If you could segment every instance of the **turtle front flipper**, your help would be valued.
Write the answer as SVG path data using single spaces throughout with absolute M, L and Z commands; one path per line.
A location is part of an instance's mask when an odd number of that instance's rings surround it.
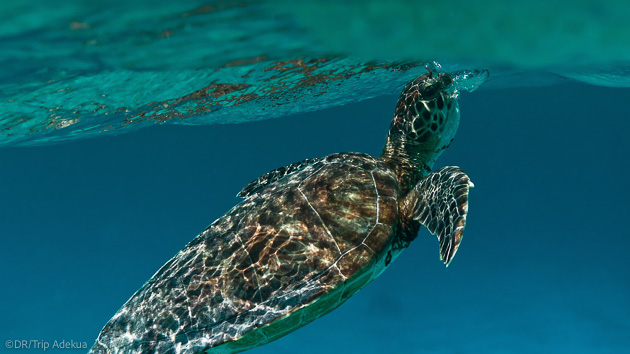
M 440 258 L 448 266 L 455 254 L 461 241 L 466 223 L 468 208 L 468 196 L 469 190 L 473 185 L 469 178 L 459 167 L 447 166 L 428 175 L 420 181 L 406 197 L 402 205 L 410 207 L 410 218 L 417 220 L 429 230 L 432 234 L 437 235 L 440 245 Z

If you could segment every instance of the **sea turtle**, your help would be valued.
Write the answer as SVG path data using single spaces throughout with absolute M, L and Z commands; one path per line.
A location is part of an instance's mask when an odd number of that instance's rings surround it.
M 232 353 L 247 350 L 274 340 L 330 312 L 379 275 L 417 235 L 422 224 L 439 239 L 441 258 L 447 266 L 457 251 L 465 226 L 468 207 L 469 177 L 457 167 L 445 167 L 430 173 L 435 160 L 451 143 L 459 123 L 459 111 L 454 80 L 449 74 L 430 70 L 406 85 L 398 101 L 382 155 L 378 158 L 359 153 L 338 153 L 320 158 L 309 159 L 271 171 L 246 186 L 238 195 L 246 199 L 213 223 L 170 260 L 140 289 L 136 292 L 105 326 L 91 349 L 92 353 L 127 352 L 189 353 L 200 352 Z

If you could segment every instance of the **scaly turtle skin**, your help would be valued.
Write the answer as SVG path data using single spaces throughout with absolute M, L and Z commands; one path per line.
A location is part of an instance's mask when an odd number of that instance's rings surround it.
M 382 156 L 378 158 L 358 153 L 340 153 L 300 162 L 274 170 L 247 185 L 239 194 L 244 200 L 211 225 L 161 268 L 118 312 L 103 329 L 90 352 L 97 353 L 122 352 L 156 353 L 235 353 L 270 342 L 333 310 L 379 275 L 416 236 L 422 224 L 439 237 L 441 258 L 448 265 L 457 250 L 466 222 L 468 191 L 472 185 L 466 175 L 456 167 L 446 167 L 427 175 L 438 156 L 451 142 L 459 123 L 459 110 L 452 78 L 447 74 L 430 72 L 407 84 L 398 102 Z

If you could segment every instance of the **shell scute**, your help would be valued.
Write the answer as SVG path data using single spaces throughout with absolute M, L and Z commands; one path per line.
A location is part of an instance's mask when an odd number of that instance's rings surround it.
M 398 202 L 395 198 L 389 197 L 379 197 L 378 200 L 379 213 L 378 214 L 377 223 L 382 224 L 390 225 L 394 225 L 398 217 Z
M 370 232 L 365 238 L 362 243 L 368 247 L 371 250 L 378 255 L 382 253 L 386 248 L 385 246 L 391 242 L 392 234 L 393 234 L 392 229 L 390 226 L 383 224 L 376 224 Z
M 396 188 L 397 184 L 395 175 L 393 173 L 379 169 L 372 171 L 372 175 L 377 189 L 380 197 L 392 197 L 396 198 L 398 193 Z
M 348 278 L 349 277 L 360 276 L 364 272 L 370 269 L 375 261 L 374 252 L 365 245 L 360 245 L 340 258 L 337 265 L 343 275 Z
M 352 166 L 348 168 L 329 168 L 303 182 L 301 189 L 306 199 L 323 224 L 334 239 L 341 253 L 345 252 L 359 245 L 376 219 L 377 214 L 376 205 L 377 195 L 370 172 Z

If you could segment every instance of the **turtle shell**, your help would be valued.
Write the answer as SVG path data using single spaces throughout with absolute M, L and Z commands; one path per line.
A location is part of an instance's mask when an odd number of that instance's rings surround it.
M 212 224 L 162 267 L 119 311 L 104 328 L 92 349 L 93 352 L 198 352 L 202 351 L 235 352 L 246 350 L 274 340 L 333 310 L 377 276 L 384 268 L 383 260 L 391 244 L 398 217 L 398 188 L 394 172 L 379 160 L 364 154 L 333 154 L 267 185 L 264 189 L 246 199 Z

